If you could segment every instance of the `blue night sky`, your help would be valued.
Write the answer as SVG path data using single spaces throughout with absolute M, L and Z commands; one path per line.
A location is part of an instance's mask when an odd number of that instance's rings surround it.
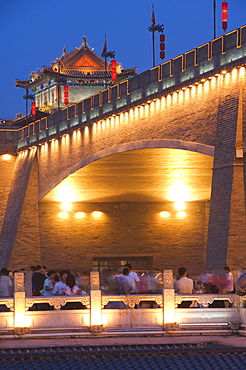
M 24 90 L 15 88 L 15 79 L 27 79 L 31 71 L 44 66 L 49 66 L 50 62 L 61 56 L 63 47 L 67 45 L 67 53 L 82 45 L 82 35 L 87 36 L 87 41 L 90 47 L 101 57 L 105 32 L 107 36 L 108 50 L 116 51 L 116 59 L 126 68 L 137 67 L 140 73 L 152 67 L 152 54 L 151 33 L 147 30 L 151 23 L 152 4 L 154 3 L 156 23 L 165 25 L 166 45 L 166 61 L 213 39 L 213 0 L 102 0 L 69 0 L 1 0 L 0 11 L 1 56 L 0 60 L 1 80 L 0 103 L 0 119 L 6 119 L 15 118 L 16 113 L 21 112 L 25 114 Z M 229 0 L 229 9 L 228 32 L 246 24 L 246 0 Z M 222 35 L 221 20 L 221 6 L 222 0 L 217 0 L 217 36 Z M 158 49 L 158 43 L 156 43 L 156 64 L 160 64 Z

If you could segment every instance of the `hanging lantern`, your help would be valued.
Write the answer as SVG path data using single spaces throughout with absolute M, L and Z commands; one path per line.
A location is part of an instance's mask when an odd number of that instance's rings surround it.
M 165 36 L 164 34 L 160 34 L 160 59 L 164 59 L 165 57 Z
M 36 104 L 37 103 L 33 102 L 31 104 L 31 110 L 32 120 L 36 120 Z
M 223 3 L 222 1 L 222 28 L 225 32 L 227 29 L 228 13 L 228 2 L 224 1 Z
M 65 105 L 69 104 L 69 98 L 68 100 L 69 96 L 69 87 L 68 85 L 64 85 L 64 103 Z
M 117 63 L 116 60 L 112 60 L 111 62 L 112 72 L 112 82 L 116 82 L 117 80 L 116 67 Z

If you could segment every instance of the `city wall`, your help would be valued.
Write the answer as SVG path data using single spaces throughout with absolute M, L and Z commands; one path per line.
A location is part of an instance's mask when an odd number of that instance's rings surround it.
M 8 184 L 4 191 L 6 200 L 8 195 L 15 194 L 9 201 L 7 206 L 2 206 L 1 216 L 16 234 L 13 253 L 11 253 L 13 242 L 6 231 L 6 226 L 2 228 L 1 246 L 6 252 L 6 261 L 12 258 L 11 265 L 24 263 L 25 253 L 34 260 L 38 259 L 48 241 L 40 227 L 41 222 L 45 227 L 43 230 L 47 231 L 47 224 L 41 212 L 37 212 L 38 201 L 63 179 L 78 169 L 100 158 L 122 151 L 152 147 L 156 148 L 163 147 L 191 150 L 201 153 L 215 156 L 211 203 L 209 217 L 208 245 L 206 250 L 206 232 L 200 238 L 198 243 L 201 247 L 201 254 L 196 254 L 197 260 L 206 253 L 206 268 L 211 269 L 221 269 L 226 262 L 239 268 L 246 257 L 243 246 L 246 242 L 243 157 L 245 137 L 245 83 L 246 27 L 241 28 L 139 75 L 112 88 L 107 89 L 66 109 L 18 130 L 17 156 L 28 166 L 26 150 L 32 147 L 35 152 L 32 161 L 35 165 L 23 184 L 24 199 L 16 205 L 16 196 L 19 190 L 18 177 L 14 174 L 18 169 L 11 168 L 12 185 Z M 36 220 L 37 239 L 33 242 L 32 231 L 27 225 Z M 85 240 L 81 254 L 87 256 L 88 242 Z M 10 211 L 14 205 L 21 216 L 16 218 Z M 37 253 L 33 255 L 33 246 L 36 242 Z M 206 230 L 206 222 L 200 225 Z M 99 249 L 103 246 L 99 244 L 95 247 Z M 78 256 L 79 252 L 75 251 L 74 256 Z M 146 247 L 154 245 L 152 241 Z M 40 210 L 44 206 L 39 203 Z

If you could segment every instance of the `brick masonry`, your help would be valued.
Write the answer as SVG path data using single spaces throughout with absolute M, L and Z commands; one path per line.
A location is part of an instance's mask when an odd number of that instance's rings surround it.
M 50 116 L 18 131 L 18 151 L 40 144 L 36 149 L 36 162 L 29 159 L 23 162 L 18 158 L 14 174 L 11 168 L 12 183 L 2 193 L 6 201 L 9 188 L 9 200 L 6 207 L 1 205 L 2 231 L 0 245 L 9 251 L 5 257 L 6 264 L 11 254 L 10 266 L 29 265 L 39 260 L 49 266 L 49 261 L 54 261 L 52 267 L 63 267 L 64 261 L 66 265 L 78 263 L 77 267 L 85 269 L 91 266 L 91 259 L 94 254 L 118 253 L 118 251 L 130 252 L 153 255 L 155 268 L 177 268 L 180 264 L 180 255 L 186 265 L 197 273 L 206 267 L 211 270 L 220 269 L 227 263 L 234 269 L 240 268 L 246 257 L 245 242 L 245 165 L 242 158 L 236 158 L 236 146 L 244 144 L 246 127 L 245 98 L 245 68 L 237 69 L 246 62 L 246 28 L 244 27 L 202 46 L 175 59 L 131 79 L 111 89 L 106 90 L 74 106 Z M 112 204 L 102 204 L 108 221 L 104 224 L 86 220 L 87 227 L 70 219 L 69 224 L 57 218 L 56 205 L 39 203 L 37 212 L 38 201 L 63 179 L 78 169 L 102 157 L 122 151 L 149 147 L 166 147 L 187 149 L 214 156 L 213 181 L 209 215 L 207 203 L 200 207 L 203 211 L 195 213 L 196 204 L 191 204 L 193 225 L 186 219 L 163 225 L 155 219 L 158 204 L 149 204 L 148 210 L 145 204 L 128 204 L 128 210 L 117 215 Z M 18 226 L 15 243 L 8 234 L 11 224 L 13 237 Z M 95 204 L 85 204 L 89 213 Z M 224 68 L 230 73 L 220 74 Z M 31 172 L 31 162 L 36 165 Z M 119 234 L 119 227 L 126 231 Z
M 74 271 L 89 272 L 92 268 L 92 257 L 110 257 L 153 256 L 153 268 L 158 269 L 172 269 L 177 270 L 180 265 L 186 265 L 193 273 L 198 274 L 203 271 L 205 254 L 206 223 L 208 212 L 207 202 L 191 202 L 187 207 L 187 217 L 179 218 L 172 203 L 85 203 L 81 202 L 73 203 L 73 208 L 69 213 L 68 219 L 59 218 L 60 207 L 59 203 L 42 202 L 39 206 L 41 257 L 42 262 L 50 268 L 69 268 Z M 86 217 L 76 220 L 75 213 L 84 211 Z M 99 209 L 102 213 L 101 218 L 94 218 L 92 212 Z M 170 211 L 170 217 L 166 218 L 160 217 L 160 211 Z M 26 260 L 18 253 L 19 260 L 26 268 Z M 13 255 L 17 256 L 15 248 Z

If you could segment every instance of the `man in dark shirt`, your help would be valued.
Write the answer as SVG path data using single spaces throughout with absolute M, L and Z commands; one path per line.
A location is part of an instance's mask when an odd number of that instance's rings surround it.
M 33 289 L 33 295 L 35 296 L 39 296 L 41 295 L 40 291 L 43 289 L 43 285 L 46 277 L 45 276 L 41 271 L 41 266 L 39 265 L 36 266 L 36 270 L 34 273 L 32 277 Z

